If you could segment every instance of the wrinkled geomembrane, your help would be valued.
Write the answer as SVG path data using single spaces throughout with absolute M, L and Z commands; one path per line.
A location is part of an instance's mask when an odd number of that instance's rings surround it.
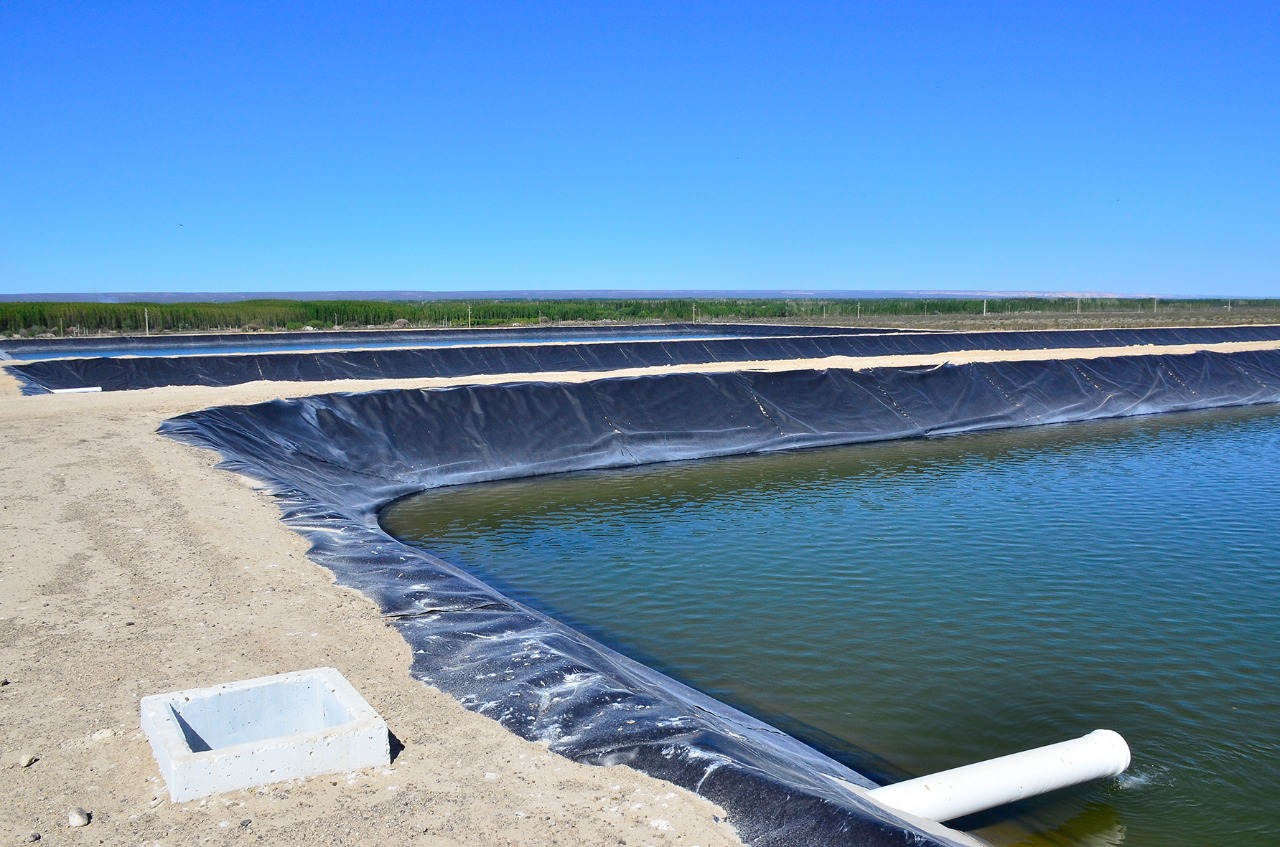
M 958 333 L 849 330 L 813 327 L 770 327 L 771 332 L 762 336 L 644 341 L 613 340 L 606 343 L 515 344 L 507 345 L 202 355 L 130 358 L 110 357 L 57 359 L 7 366 L 24 384 L 24 393 L 92 387 L 110 391 L 177 385 L 226 386 L 261 380 L 298 382 L 354 379 L 428 378 L 557 372 L 595 372 L 675 365 L 817 359 L 835 356 L 882 356 L 949 353 L 964 350 L 1017 350 L 1118 347 L 1280 340 L 1280 326 L 1213 327 Z M 736 335 L 751 335 L 737 325 L 730 326 Z
M 22 380 L 29 395 L 55 390 L 94 387 L 109 391 L 176 385 L 228 385 L 266 378 L 291 381 L 421 375 L 448 372 L 457 375 L 475 368 L 501 368 L 504 361 L 541 364 L 541 372 L 556 362 L 575 361 L 554 348 L 533 355 L 498 351 L 436 354 L 452 346 L 481 346 L 516 347 L 609 344 L 737 338 L 747 340 L 785 336 L 847 336 L 906 332 L 893 329 L 720 323 L 714 324 L 661 324 L 615 325 L 593 324 L 534 328 L 316 331 L 279 333 L 207 333 L 134 336 L 0 339 L 0 361 L 59 358 L 77 360 L 65 362 L 19 362 L 12 372 Z M 149 357 L 151 361 L 111 360 L 138 356 Z M 696 347 L 684 355 L 703 356 Z
M 162 433 L 222 453 L 222 466 L 264 481 L 278 498 L 286 523 L 312 541 L 311 557 L 375 600 L 414 648 L 413 673 L 525 738 L 543 740 L 562 755 L 587 763 L 626 764 L 694 791 L 726 807 L 743 840 L 757 846 L 956 844 L 959 836 L 940 829 L 927 831 L 872 804 L 847 786 L 872 787 L 870 780 L 755 719 L 676 682 L 503 595 L 464 571 L 390 537 L 378 526 L 378 509 L 397 497 L 434 487 L 577 470 L 1124 416 L 1280 401 L 1280 350 L 992 363 L 915 368 L 670 375 L 607 379 L 575 384 L 541 382 L 328 395 L 195 412 L 166 421 Z
M 229 354 L 246 346 L 278 348 L 281 352 L 300 347 L 321 351 L 325 344 L 355 347 L 394 344 L 404 347 L 460 344 L 518 344 L 573 341 L 623 341 L 660 336 L 687 337 L 806 335 L 841 335 L 906 331 L 888 328 L 808 326 L 783 326 L 771 324 L 711 323 L 678 323 L 622 324 L 593 323 L 530 327 L 328 330 L 273 332 L 222 332 L 166 333 L 153 335 L 85 336 L 46 338 L 0 338 L 0 346 L 21 358 L 85 354 L 98 355 L 98 351 L 110 350 L 119 355 L 158 350 L 225 348 Z

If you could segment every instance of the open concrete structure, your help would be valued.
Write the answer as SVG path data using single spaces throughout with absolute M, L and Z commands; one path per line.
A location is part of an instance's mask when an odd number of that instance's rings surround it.
M 350 771 L 389 764 L 389 743 L 386 723 L 337 670 L 321 668 L 145 697 L 141 702 L 141 722 L 174 802 L 183 802 L 223 792 L 330 773 Z

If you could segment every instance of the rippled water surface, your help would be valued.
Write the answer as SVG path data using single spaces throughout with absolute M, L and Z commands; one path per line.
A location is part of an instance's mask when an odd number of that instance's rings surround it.
M 512 595 L 659 669 L 794 733 L 880 781 L 894 781 L 1111 727 L 1127 737 L 1135 758 L 1126 776 L 1075 788 L 960 823 L 999 843 L 1274 847 L 1280 840 L 1280 413 L 1272 407 L 1137 419 L 569 475 L 447 489 L 399 501 L 383 517 L 391 532 L 467 568 Z

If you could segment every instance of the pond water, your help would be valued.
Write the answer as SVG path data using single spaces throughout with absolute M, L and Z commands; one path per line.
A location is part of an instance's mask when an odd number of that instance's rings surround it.
M 438 490 L 399 501 L 384 511 L 384 526 L 394 534 L 466 568 L 511 595 L 686 683 L 782 727 L 881 782 L 893 781 L 1109 728 L 1122 733 L 1134 752 L 1128 773 L 958 822 L 998 844 L 1122 844 L 1143 847 L 1218 844 L 1253 847 L 1280 844 L 1280 409 L 1267 407 L 1165 416 L 574 474 Z

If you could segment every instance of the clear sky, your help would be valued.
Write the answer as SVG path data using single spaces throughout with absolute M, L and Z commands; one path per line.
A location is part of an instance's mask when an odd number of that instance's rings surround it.
M 647 289 L 874 289 L 1103 291 L 1173 295 L 1280 296 L 1280 2 L 1242 2 L 636 3 L 325 3 L 7 2 L 0 4 L 0 292 Z

